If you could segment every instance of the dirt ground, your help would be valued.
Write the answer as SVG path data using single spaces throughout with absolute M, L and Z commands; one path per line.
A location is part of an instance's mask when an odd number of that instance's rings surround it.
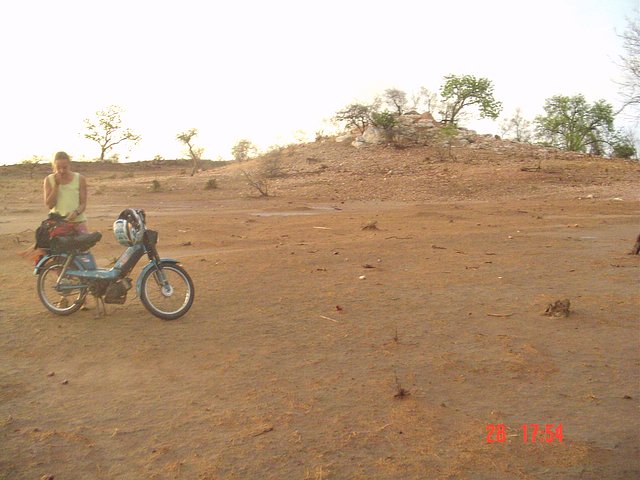
M 277 197 L 257 198 L 241 193 L 240 179 L 227 189 L 221 173 L 218 190 L 202 189 L 210 170 L 191 179 L 177 171 L 121 173 L 90 172 L 89 226 L 105 235 L 93 252 L 102 267 L 122 252 L 109 230 L 122 207 L 144 207 L 150 227 L 160 232 L 160 256 L 178 258 L 194 279 L 197 294 L 191 311 L 176 322 L 152 317 L 132 294 L 125 305 L 108 305 L 108 317 L 95 318 L 95 308 L 61 318 L 47 312 L 37 297 L 31 263 L 15 254 L 26 247 L 45 212 L 40 196 L 42 176 L 4 175 L 1 181 L 0 244 L 3 254 L 0 297 L 0 478 L 5 479 L 401 479 L 627 479 L 640 477 L 639 299 L 640 257 L 627 255 L 640 229 L 637 167 L 609 163 L 606 171 L 619 177 L 593 183 L 601 170 L 577 171 L 571 180 L 548 185 L 516 166 L 472 164 L 473 177 L 457 178 L 458 197 L 450 194 L 446 173 L 466 170 L 461 163 L 424 165 L 431 174 L 419 182 L 425 197 L 386 193 L 392 198 L 359 194 L 364 174 L 345 173 L 324 196 L 316 173 L 276 181 Z M 563 440 L 524 442 L 523 424 L 562 425 Z M 570 298 L 570 317 L 543 316 L 549 303 Z M 506 425 L 506 441 L 487 443 L 488 425 Z M 504 187 L 493 197 L 485 185 L 492 179 Z M 157 177 L 164 188 L 155 194 L 146 187 Z M 403 182 L 381 167 L 388 184 Z M 533 190 L 516 189 L 525 181 Z

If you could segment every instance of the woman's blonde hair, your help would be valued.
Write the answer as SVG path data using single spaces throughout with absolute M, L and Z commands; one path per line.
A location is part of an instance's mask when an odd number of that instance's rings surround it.
M 60 151 L 56 153 L 53 161 L 62 160 L 66 160 L 70 161 L 71 159 L 69 155 L 65 152 L 64 151 Z
M 56 171 L 55 162 L 59 160 L 66 160 L 70 162 L 71 160 L 70 156 L 65 152 L 64 151 L 60 151 L 55 154 L 53 161 L 51 163 L 52 169 L 55 174 Z

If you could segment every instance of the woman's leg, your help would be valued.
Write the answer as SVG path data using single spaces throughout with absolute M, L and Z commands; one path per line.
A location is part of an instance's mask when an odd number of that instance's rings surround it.
M 80 222 L 75 224 L 75 228 L 77 233 L 89 233 L 87 222 Z M 87 310 L 89 309 L 87 305 L 87 298 L 85 297 L 81 310 Z M 95 260 L 94 263 L 95 265 Z

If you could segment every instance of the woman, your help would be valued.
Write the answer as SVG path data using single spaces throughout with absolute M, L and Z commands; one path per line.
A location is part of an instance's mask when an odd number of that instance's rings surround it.
M 86 208 L 87 198 L 87 185 L 85 177 L 71 170 L 71 160 L 69 156 L 66 152 L 61 151 L 56 153 L 53 163 L 53 173 L 47 176 L 44 181 L 44 198 L 46 206 L 50 209 L 50 213 L 56 213 L 65 217 L 67 221 L 75 224 L 76 231 L 80 233 L 87 233 L 88 231 L 84 212 Z
M 53 173 L 47 176 L 44 181 L 44 195 L 45 205 L 50 209 L 50 213 L 56 213 L 65 217 L 66 221 L 74 224 L 74 230 L 78 233 L 88 233 L 86 218 L 84 214 L 87 201 L 87 185 L 85 177 L 71 170 L 71 159 L 65 151 L 56 152 L 53 162 Z M 62 296 L 57 306 L 68 306 L 67 298 Z M 86 310 L 86 304 L 81 309 Z

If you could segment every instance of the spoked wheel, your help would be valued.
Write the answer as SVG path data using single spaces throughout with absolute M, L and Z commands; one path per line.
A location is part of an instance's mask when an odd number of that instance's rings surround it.
M 80 309 L 83 304 L 87 294 L 87 287 L 80 287 L 81 283 L 80 279 L 66 276 L 58 281 L 61 272 L 63 268 L 63 263 L 59 260 L 55 260 L 45 266 L 39 274 L 37 280 L 37 289 L 40 300 L 49 311 L 59 315 L 69 315 Z
M 141 289 L 140 298 L 144 306 L 154 315 L 162 319 L 171 320 L 181 317 L 190 309 L 194 299 L 194 285 L 188 273 L 179 265 L 163 262 L 161 265 L 162 273 L 168 282 L 163 285 L 161 276 L 155 268 L 147 271 L 141 281 Z

